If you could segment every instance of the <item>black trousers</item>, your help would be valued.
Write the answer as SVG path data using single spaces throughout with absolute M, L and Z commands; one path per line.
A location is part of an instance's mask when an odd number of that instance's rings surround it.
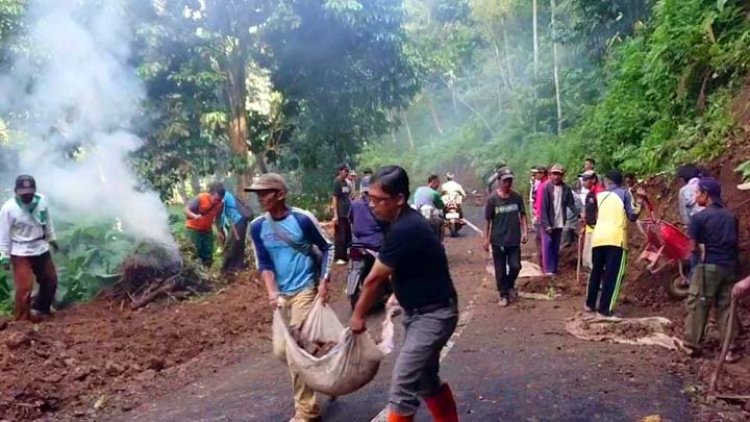
M 352 237 L 350 219 L 340 217 L 335 228 L 335 255 L 334 259 L 337 260 L 349 261 L 348 252 L 348 248 L 351 243 Z
M 509 297 L 510 290 L 515 288 L 515 283 L 521 269 L 521 253 L 520 246 L 504 247 L 492 245 L 492 253 L 497 287 L 501 297 L 505 298 Z
M 233 230 L 228 230 L 222 265 L 222 272 L 227 273 L 235 272 L 245 270 L 247 267 L 245 260 L 246 235 L 248 222 L 246 218 L 242 218 L 235 226 L 239 238 L 235 238 Z
M 615 246 L 599 246 L 592 249 L 592 269 L 588 283 L 586 304 L 591 310 L 595 309 L 600 313 L 604 315 L 611 315 L 618 297 L 626 267 L 627 257 L 627 253 L 625 249 Z M 596 304 L 601 289 L 598 308 Z

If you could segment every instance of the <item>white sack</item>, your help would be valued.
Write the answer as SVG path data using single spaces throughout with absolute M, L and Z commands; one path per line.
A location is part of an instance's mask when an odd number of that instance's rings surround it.
M 368 333 L 353 335 L 350 329 L 343 326 L 333 310 L 318 297 L 315 302 L 300 331 L 300 336 L 309 342 L 336 342 L 336 346 L 326 354 L 320 357 L 315 357 L 298 345 L 292 334 L 281 309 L 275 310 L 273 321 L 273 352 L 275 356 L 288 363 L 292 370 L 297 373 L 308 386 L 318 392 L 337 397 L 354 392 L 370 382 L 376 376 L 381 360 L 392 351 L 394 330 L 390 311 L 383 325 L 382 343 L 377 346 Z

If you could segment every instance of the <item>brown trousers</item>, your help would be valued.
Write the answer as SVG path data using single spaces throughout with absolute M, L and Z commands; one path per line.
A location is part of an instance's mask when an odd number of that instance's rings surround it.
M 11 256 L 11 262 L 13 271 L 15 288 L 15 311 L 14 320 L 31 319 L 31 309 L 44 314 L 49 314 L 53 299 L 54 299 L 57 286 L 57 273 L 49 251 L 39 256 Z M 31 298 L 35 277 L 39 286 L 39 290 L 32 307 Z

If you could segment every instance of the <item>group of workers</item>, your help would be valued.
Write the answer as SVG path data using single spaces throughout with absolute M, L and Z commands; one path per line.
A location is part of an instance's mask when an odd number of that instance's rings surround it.
M 408 175 L 403 168 L 395 166 L 384 167 L 373 174 L 356 200 L 351 200 L 351 186 L 346 183 L 348 167 L 341 166 L 334 187 L 336 225 L 349 224 L 353 216 L 354 236 L 377 237 L 381 243 L 376 260 L 364 281 L 361 294 L 352 312 L 350 327 L 353 333 L 360 334 L 366 329 L 365 316 L 376 301 L 383 284 L 392 282 L 395 297 L 403 313 L 405 340 L 395 364 L 389 396 L 390 405 L 387 420 L 391 422 L 412 421 L 422 398 L 436 421 L 453 422 L 458 420 L 456 405 L 450 387 L 439 378 L 439 355 L 458 324 L 457 294 L 448 269 L 448 262 L 443 245 L 428 221 L 408 204 L 410 192 Z M 271 306 L 288 308 L 290 327 L 299 329 L 318 295 L 326 302 L 328 296 L 331 270 L 337 247 L 328 240 L 311 213 L 286 205 L 287 185 L 282 176 L 275 174 L 264 174 L 258 178 L 248 190 L 256 193 L 261 207 L 266 214 L 255 219 L 249 226 L 257 263 Z M 315 393 L 290 369 L 294 391 L 295 413 L 291 421 L 312 421 L 320 419 L 320 412 Z M 388 226 L 386 237 L 380 237 L 382 226 L 365 228 L 357 222 L 364 215 L 364 219 Z
M 281 175 L 269 173 L 258 176 L 246 191 L 256 193 L 263 214 L 252 219 L 252 211 L 217 182 L 185 205 L 186 227 L 200 260 L 208 266 L 213 261 L 213 225 L 227 244 L 222 270 L 243 270 L 245 234 L 249 230 L 258 270 L 272 307 L 288 307 L 291 327 L 300 327 L 318 296 L 327 302 L 334 260 L 345 261 L 353 227 L 356 236 L 377 238 L 379 252 L 365 279 L 349 323 L 353 334 L 366 330 L 365 318 L 384 284 L 390 282 L 404 317 L 405 339 L 393 369 L 387 421 L 412 421 L 422 398 L 436 421 L 458 421 L 456 406 L 450 387 L 439 378 L 439 356 L 458 324 L 458 296 L 449 271 L 445 249 L 432 217 L 421 212 L 424 204 L 440 208 L 439 178 L 431 175 L 426 186 L 418 189 L 411 206 L 409 174 L 400 166 L 389 166 L 367 173 L 358 187 L 347 166 L 340 166 L 334 185 L 333 207 L 337 245 L 330 242 L 312 213 L 287 205 L 288 186 Z M 506 306 L 517 297 L 515 282 L 521 269 L 521 245 L 527 242 L 529 229 L 533 226 L 544 272 L 553 277 L 558 271 L 559 253 L 568 219 L 583 220 L 583 258 L 590 271 L 584 310 L 605 317 L 611 316 L 622 283 L 627 257 L 628 222 L 635 221 L 646 204 L 645 190 L 637 188 L 635 178 L 612 169 L 600 180 L 592 160 L 588 158 L 574 190 L 566 184 L 564 166 L 535 167 L 528 206 L 533 216 L 528 222 L 525 200 L 513 188 L 515 177 L 509 167 L 498 168 L 492 182 L 497 184 L 485 204 L 485 248 L 492 253 L 501 306 Z M 720 183 L 698 168 L 685 165 L 677 174 L 684 182 L 678 207 L 691 240 L 693 254 L 685 343 L 693 355 L 699 355 L 709 310 L 715 306 L 721 335 L 735 337 L 737 328 L 728 333 L 729 301 L 750 292 L 750 277 L 735 285 L 738 262 L 738 221 L 722 199 Z M 0 208 L 0 264 L 13 266 L 16 289 L 16 319 L 36 319 L 49 312 L 58 280 L 49 250 L 58 248 L 46 198 L 36 192 L 36 183 L 30 175 L 17 177 L 14 196 Z M 295 421 L 317 420 L 321 415 L 314 392 L 290 369 L 294 391 Z M 32 306 L 31 289 L 35 277 L 41 288 Z M 464 189 L 449 177 L 450 189 Z M 738 359 L 737 349 L 731 348 L 730 361 Z

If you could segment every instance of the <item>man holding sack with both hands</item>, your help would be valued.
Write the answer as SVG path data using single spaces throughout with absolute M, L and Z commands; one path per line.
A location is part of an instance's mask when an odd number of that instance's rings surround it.
M 309 313 L 318 294 L 327 301 L 334 247 L 321 230 L 315 217 L 307 211 L 288 207 L 286 203 L 287 186 L 281 175 L 269 173 L 260 176 L 247 191 L 256 192 L 260 204 L 265 214 L 253 220 L 250 226 L 251 237 L 256 259 L 256 264 L 268 293 L 271 307 L 286 307 L 290 318 L 289 325 L 293 328 L 300 328 Z M 319 420 L 319 409 L 314 391 L 304 383 L 298 375 L 290 371 L 294 389 L 295 416 L 290 420 L 303 422 Z

